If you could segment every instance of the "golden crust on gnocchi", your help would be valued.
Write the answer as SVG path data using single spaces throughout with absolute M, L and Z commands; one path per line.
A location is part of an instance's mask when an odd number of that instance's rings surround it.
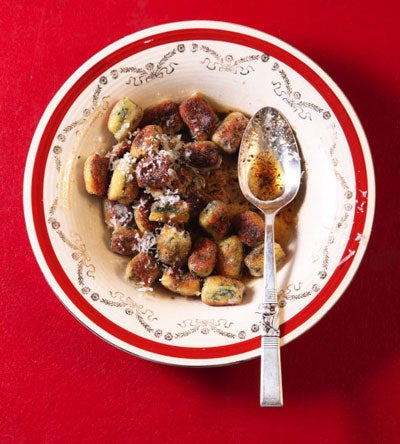
M 253 211 L 248 210 L 235 216 L 233 219 L 233 226 L 234 226 L 238 236 L 241 241 L 248 246 L 253 247 L 259 244 L 264 241 L 265 229 L 265 224 L 263 219 L 260 215 Z
M 216 263 L 217 257 L 218 248 L 215 242 L 210 239 L 205 237 L 197 238 L 192 251 L 188 259 L 188 267 L 190 272 L 197 276 L 202 277 L 206 277 L 210 275 L 213 271 Z
M 243 247 L 242 243 L 237 235 L 232 235 L 219 242 L 218 246 L 218 250 L 216 268 L 216 272 L 220 275 L 231 278 L 237 279 L 240 277 L 242 269 L 244 256 Z
M 163 264 L 172 265 L 184 265 L 188 258 L 192 243 L 190 235 L 186 230 L 182 230 L 170 225 L 166 224 L 162 228 L 157 239 L 157 252 L 158 258 Z
M 143 116 L 143 111 L 140 106 L 133 102 L 128 97 L 124 97 L 115 104 L 110 114 L 108 121 L 108 129 L 114 136 L 116 140 L 120 141 L 127 137 L 129 133 L 137 128 Z
M 185 272 L 181 269 L 172 267 L 164 270 L 162 277 L 160 281 L 163 286 L 174 293 L 184 296 L 199 296 L 201 288 L 201 280 L 189 272 Z
M 107 158 L 103 157 L 96 153 L 87 158 L 84 165 L 84 179 L 86 191 L 91 194 L 99 196 L 105 196 L 107 188 L 107 183 L 108 167 L 109 161 Z
M 137 134 L 134 138 L 131 144 L 130 151 L 131 154 L 134 158 L 139 159 L 144 157 L 150 155 L 157 153 L 161 143 L 162 128 L 157 125 L 147 125 L 142 128 Z
M 223 276 L 216 275 L 214 276 L 210 276 L 205 279 L 201 292 L 201 301 L 207 304 L 215 306 L 236 305 L 240 304 L 242 301 L 245 287 L 243 283 L 239 280 Z
M 249 119 L 240 112 L 233 112 L 228 114 L 222 122 L 217 128 L 213 134 L 212 141 L 224 151 L 230 154 L 237 152 L 239 148 L 245 129 L 249 121 Z
M 179 113 L 179 105 L 171 100 L 166 99 L 160 103 L 146 109 L 145 109 L 143 117 L 141 124 L 143 125 L 154 124 L 160 126 L 165 134 L 172 135 L 179 133 L 183 128 L 185 126 Z
M 126 159 L 122 158 L 117 161 L 113 172 L 108 190 L 108 200 L 116 201 L 126 205 L 130 204 L 137 196 L 139 192 L 139 188 L 135 176 L 134 176 L 132 167 Z
M 199 218 L 199 222 L 206 232 L 210 235 L 216 240 L 220 240 L 227 234 L 230 227 L 230 223 L 229 213 L 227 205 L 223 202 L 218 200 L 212 200 L 201 212 Z
M 205 99 L 201 94 L 196 93 L 181 103 L 179 107 L 179 112 L 184 122 L 188 127 L 195 140 L 202 141 L 209 139 L 212 135 L 219 121 L 219 119 L 215 112 Z
M 139 287 L 150 287 L 156 280 L 160 274 L 161 268 L 159 264 L 151 253 L 140 252 L 129 261 L 126 268 L 125 275 L 128 280 L 134 284 Z

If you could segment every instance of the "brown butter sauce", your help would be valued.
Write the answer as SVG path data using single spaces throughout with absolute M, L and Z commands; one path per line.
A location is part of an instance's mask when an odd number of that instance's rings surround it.
M 256 198 L 262 201 L 267 201 L 276 199 L 282 195 L 284 191 L 283 172 L 280 164 L 272 152 L 266 151 L 255 154 L 251 161 L 251 165 L 249 171 L 248 184 L 251 192 Z

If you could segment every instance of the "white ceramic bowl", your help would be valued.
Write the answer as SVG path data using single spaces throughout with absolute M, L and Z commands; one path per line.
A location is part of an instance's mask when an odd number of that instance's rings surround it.
M 169 97 L 179 102 L 197 90 L 222 107 L 238 109 L 251 114 L 264 105 L 274 106 L 284 113 L 295 129 L 305 162 L 304 199 L 300 211 L 296 238 L 290 246 L 290 258 L 277 275 L 282 318 L 281 323 L 282 345 L 296 338 L 323 316 L 342 294 L 356 271 L 365 250 L 372 224 L 375 200 L 373 168 L 367 142 L 359 122 L 350 104 L 336 85 L 318 66 L 298 51 L 278 39 L 253 29 L 221 22 L 194 21 L 168 24 L 141 31 L 115 42 L 90 59 L 65 83 L 46 109 L 34 136 L 27 161 L 24 188 L 24 202 L 27 227 L 35 255 L 50 285 L 66 307 L 84 324 L 107 341 L 122 349 L 145 358 L 171 364 L 206 366 L 232 363 L 259 355 L 259 305 L 262 279 L 250 282 L 243 305 L 230 307 L 211 307 L 194 300 L 169 296 L 157 290 L 151 293 L 137 292 L 123 277 L 125 259 L 110 252 L 107 246 L 107 234 L 98 200 L 85 193 L 82 176 L 83 160 L 95 150 L 106 149 L 113 140 L 106 128 L 107 114 L 112 103 L 127 95 L 144 108 Z

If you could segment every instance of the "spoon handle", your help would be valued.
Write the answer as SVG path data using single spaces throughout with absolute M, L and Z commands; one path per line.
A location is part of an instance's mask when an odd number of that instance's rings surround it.
M 276 271 L 274 245 L 274 224 L 275 214 L 266 213 L 265 218 L 264 268 L 264 292 L 262 304 L 261 337 L 261 366 L 260 405 L 263 407 L 279 407 L 283 405 L 282 384 L 281 370 L 280 351 L 279 309 L 276 288 Z

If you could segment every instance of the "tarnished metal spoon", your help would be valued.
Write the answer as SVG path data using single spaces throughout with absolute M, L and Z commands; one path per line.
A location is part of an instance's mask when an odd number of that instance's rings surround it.
M 239 153 L 238 170 L 239 183 L 244 196 L 264 213 L 265 217 L 264 274 L 264 292 L 262 300 L 261 337 L 261 369 L 260 406 L 278 407 L 283 405 L 280 348 L 279 308 L 276 287 L 276 270 L 274 248 L 274 222 L 276 213 L 283 207 L 293 200 L 298 191 L 301 178 L 301 171 L 299 151 L 291 126 L 283 115 L 276 108 L 266 107 L 256 112 L 247 125 L 241 144 Z

